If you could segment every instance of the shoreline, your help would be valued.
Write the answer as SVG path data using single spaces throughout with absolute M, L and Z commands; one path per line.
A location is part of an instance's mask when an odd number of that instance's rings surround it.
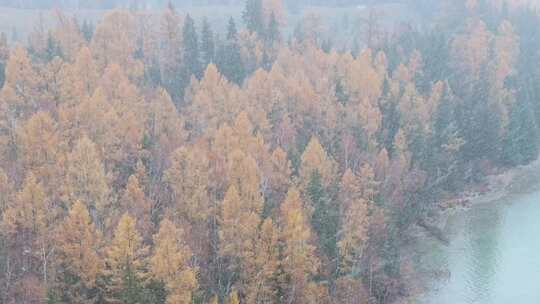
M 479 204 L 487 204 L 504 198 L 513 194 L 516 181 L 529 178 L 536 174 L 540 175 L 540 157 L 526 165 L 522 165 L 506 169 L 499 169 L 502 171 L 486 176 L 484 181 L 465 190 L 458 194 L 454 197 L 438 203 L 438 209 L 433 216 L 429 217 L 430 223 L 440 228 L 445 226 L 449 217 L 458 213 L 466 211 Z M 529 181 L 524 183 L 530 186 L 539 182 L 532 183 Z M 477 189 L 482 187 L 482 191 Z M 427 237 L 431 237 L 425 233 Z
M 471 187 L 452 198 L 440 202 L 434 213 L 426 218 L 422 223 L 415 225 L 411 234 L 412 242 L 406 246 L 404 260 L 410 262 L 415 258 L 418 244 L 434 241 L 444 246 L 448 246 L 449 241 L 445 228 L 449 219 L 457 214 L 468 211 L 475 206 L 492 203 L 513 195 L 517 195 L 540 190 L 540 158 L 528 164 L 506 169 L 502 169 L 498 172 L 487 176 L 484 181 Z M 406 288 L 408 293 L 404 303 L 414 303 L 431 289 L 435 282 L 443 280 L 451 275 L 448 269 L 415 269 L 408 275 Z M 396 303 L 402 303 L 399 299 Z

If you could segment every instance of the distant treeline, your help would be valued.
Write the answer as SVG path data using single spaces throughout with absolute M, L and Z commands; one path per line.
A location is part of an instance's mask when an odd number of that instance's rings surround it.
M 169 2 L 177 6 L 191 6 L 214 5 L 242 5 L 246 2 L 243 0 L 153 0 L 0 0 L 0 6 L 18 8 L 75 8 L 98 9 L 108 9 L 117 7 L 138 8 L 164 8 Z M 315 5 L 334 6 L 347 6 L 371 4 L 391 3 L 396 2 L 410 2 L 410 0 L 288 0 L 284 1 L 290 9 L 297 9 L 303 6 Z M 420 2 L 430 2 L 424 0 Z

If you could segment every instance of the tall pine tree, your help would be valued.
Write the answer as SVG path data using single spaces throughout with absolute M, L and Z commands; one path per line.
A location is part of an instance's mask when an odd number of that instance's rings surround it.
M 227 39 L 219 47 L 216 58 L 217 64 L 220 71 L 228 80 L 240 85 L 246 76 L 245 68 L 243 63 L 237 38 L 237 31 L 234 19 L 231 17 L 229 20 L 227 32 Z
M 201 57 L 204 69 L 210 64 L 214 62 L 215 50 L 215 46 L 213 33 L 207 18 L 204 18 L 203 21 L 201 33 Z
M 248 30 L 255 33 L 260 37 L 264 37 L 265 26 L 264 25 L 263 9 L 262 0 L 247 0 L 244 11 L 243 10 L 242 17 L 244 22 Z
M 199 43 L 194 21 L 192 17 L 188 14 L 185 19 L 183 30 L 183 66 L 181 90 L 183 91 L 190 83 L 191 76 L 195 76 L 196 78 L 200 78 L 202 74 L 202 68 L 200 58 Z
M 533 160 L 537 157 L 539 149 L 538 134 L 538 128 L 534 117 L 534 113 L 531 109 L 529 102 L 525 99 L 521 99 L 514 103 L 511 111 L 507 133 L 503 143 L 503 160 L 508 164 L 513 166 L 525 164 Z
M 272 11 L 270 18 L 268 25 L 268 26 L 265 37 L 266 46 L 269 47 L 273 47 L 275 43 L 279 43 L 281 39 L 280 29 L 279 28 L 279 24 L 276 18 L 274 13 Z

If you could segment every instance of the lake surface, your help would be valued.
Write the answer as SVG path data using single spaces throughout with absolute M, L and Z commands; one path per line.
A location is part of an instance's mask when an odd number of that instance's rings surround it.
M 445 228 L 450 238 L 450 244 L 445 246 L 433 240 L 428 240 L 420 246 L 416 262 L 428 272 L 438 270 L 437 278 L 431 278 L 429 291 L 417 303 L 426 304 L 535 304 L 540 302 L 540 174 L 536 172 L 520 178 L 513 183 L 510 194 L 496 201 L 477 205 L 466 211 L 456 213 L 449 220 Z

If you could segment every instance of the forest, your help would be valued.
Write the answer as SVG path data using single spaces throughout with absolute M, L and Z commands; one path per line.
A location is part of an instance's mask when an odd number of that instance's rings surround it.
M 103 8 L 107 9 L 119 7 L 129 8 L 146 7 L 165 7 L 170 3 L 174 5 L 186 7 L 191 6 L 223 5 L 232 6 L 244 6 L 245 0 L 0 0 L 0 6 L 8 7 L 29 8 L 53 8 L 57 7 L 64 8 L 90 8 L 94 9 Z M 283 3 L 290 8 L 297 8 L 302 6 L 315 5 L 322 5 L 330 7 L 337 6 L 346 6 L 375 3 L 410 2 L 414 2 L 414 0 L 283 0 Z M 431 2 L 436 3 L 436 0 L 420 0 L 424 2 Z
M 59 12 L 53 28 L 34 27 L 26 44 L 12 43 L 4 32 L 0 39 L 0 304 L 117 303 L 282 303 L 297 304 L 320 303 L 406 303 L 415 292 L 410 279 L 415 271 L 403 254 L 411 229 L 434 212 L 439 203 L 484 180 L 489 174 L 534 161 L 539 152 L 540 92 L 540 17 L 533 7 L 512 2 L 480 0 L 437 1 L 437 20 L 421 26 L 402 22 L 391 28 L 383 25 L 374 11 L 363 21 L 352 44 L 337 42 L 317 14 L 306 12 L 291 34 L 286 36 L 287 4 L 279 0 L 242 0 L 242 19 L 230 18 L 226 29 L 212 28 L 207 18 L 197 19 L 170 2 L 154 16 L 141 9 L 110 9 L 96 25 Z

